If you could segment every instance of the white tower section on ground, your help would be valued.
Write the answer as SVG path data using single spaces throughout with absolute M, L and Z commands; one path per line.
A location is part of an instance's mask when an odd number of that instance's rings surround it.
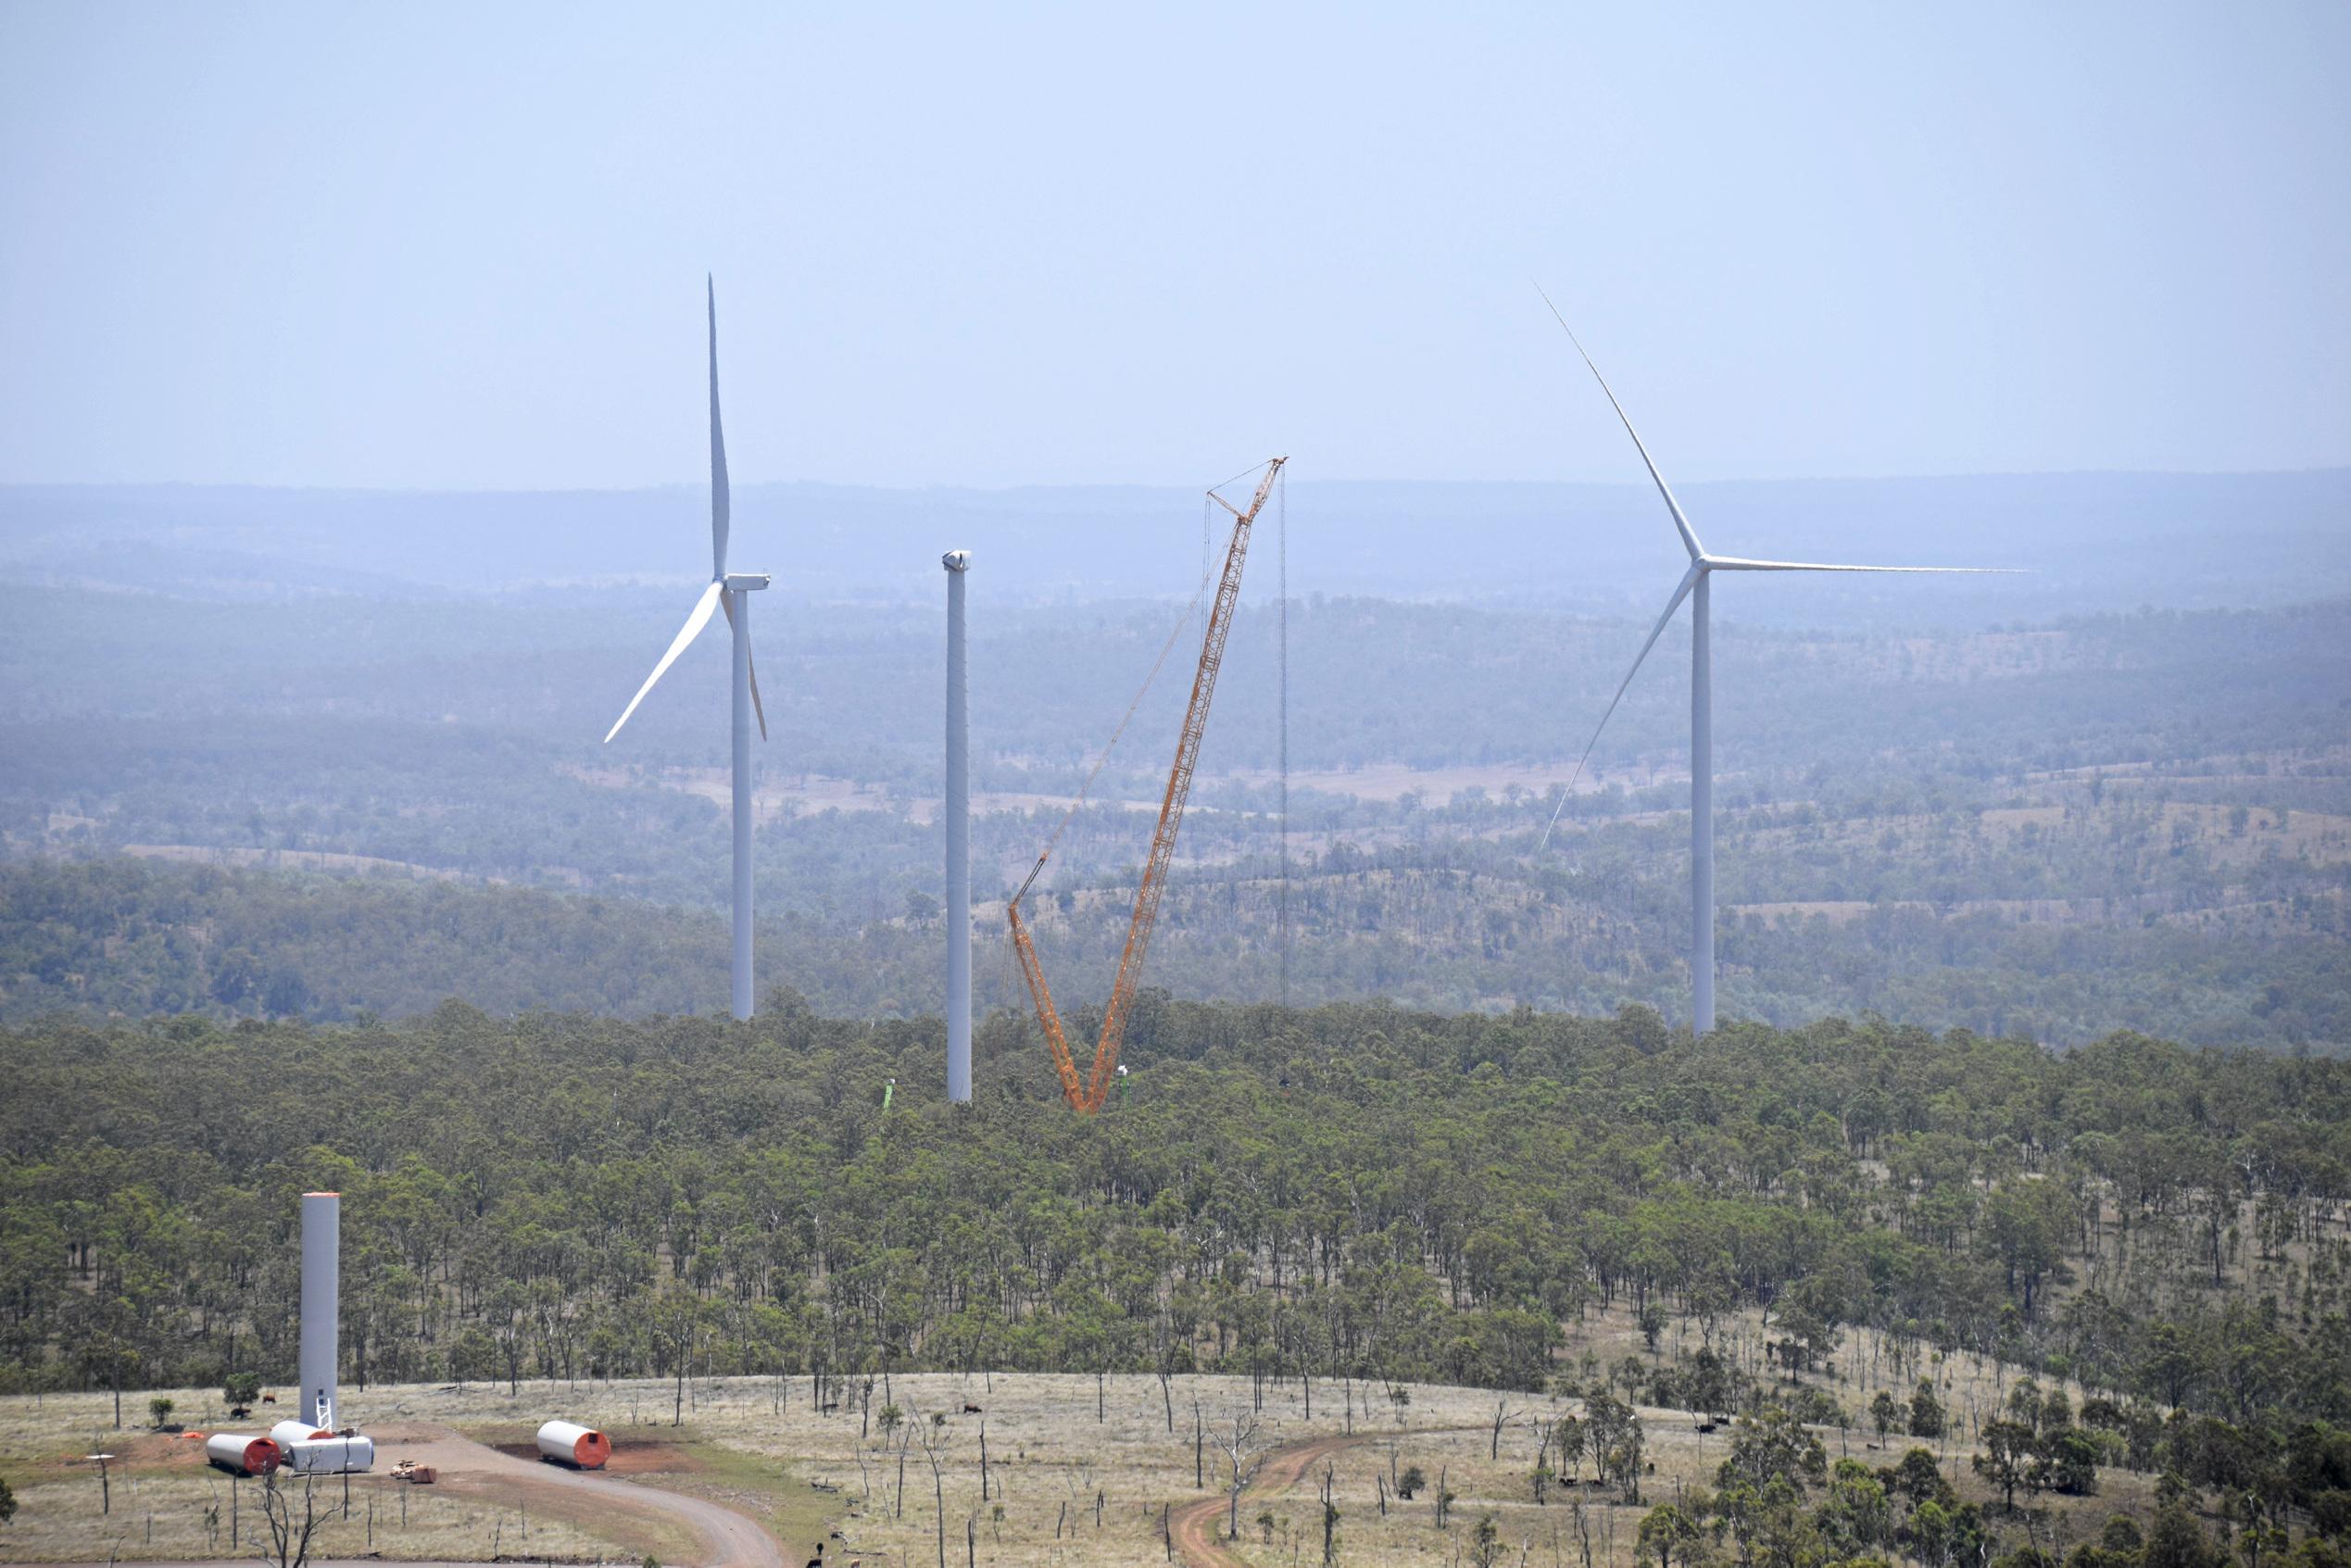
M 970 552 L 957 549 L 941 558 L 948 575 L 948 638 L 946 692 L 945 867 L 945 923 L 947 949 L 948 1090 L 950 1103 L 969 1104 L 972 1097 L 970 882 L 968 824 L 968 700 L 966 656 L 965 579 L 970 564 Z
M 339 1193 L 315 1192 L 303 1195 L 301 1213 L 302 1262 L 300 1289 L 298 1419 L 323 1430 L 338 1430 L 335 1408 L 337 1388 L 339 1288 Z

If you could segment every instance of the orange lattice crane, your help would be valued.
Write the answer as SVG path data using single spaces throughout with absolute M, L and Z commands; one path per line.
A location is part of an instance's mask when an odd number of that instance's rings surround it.
M 1287 458 L 1278 457 L 1268 463 L 1246 509 L 1235 507 L 1212 488 L 1207 495 L 1236 519 L 1222 574 L 1211 609 L 1191 695 L 1139 885 L 1125 941 L 1090 1073 L 1081 1081 L 1020 906 L 1051 853 L 1050 844 L 1007 907 L 1012 945 L 1070 1105 L 1087 1114 L 1100 1110 L 1115 1079 L 1118 1059 L 1183 815 L 1239 588 L 1253 521 L 1271 495 Z

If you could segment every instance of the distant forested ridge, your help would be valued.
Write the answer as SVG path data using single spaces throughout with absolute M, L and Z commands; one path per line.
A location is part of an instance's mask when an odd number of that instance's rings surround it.
M 41 1014 L 399 1017 L 459 995 L 495 1013 L 540 1007 L 637 1016 L 698 1009 L 723 992 L 726 833 L 723 646 L 698 647 L 612 747 L 599 740 L 675 621 L 667 595 L 241 602 L 0 586 L 0 1021 Z M 1954 632 L 1909 583 L 1918 630 L 1897 634 L 1880 615 L 1809 632 L 1726 610 L 1718 639 L 1719 999 L 1729 1014 L 1785 1025 L 1862 1011 L 2070 1047 L 2122 1027 L 2194 1043 L 2331 1053 L 2351 1045 L 2351 601 L 2249 610 L 2164 609 Z M 1290 604 L 1290 1001 L 1391 999 L 1416 1009 L 1610 1012 L 1628 1003 L 1687 1012 L 1686 671 L 1672 630 L 1626 698 L 1549 841 L 1550 804 L 1647 622 L 1562 614 L 1309 596 Z M 761 633 L 772 688 L 755 845 L 762 970 L 829 1014 L 906 1018 L 942 1010 L 937 616 L 901 605 L 794 604 Z M 1129 601 L 974 610 L 975 984 L 983 1009 L 1025 1005 L 1004 952 L 1000 899 L 1025 876 L 1179 617 L 1172 605 Z M 1251 1002 L 1283 996 L 1274 933 L 1280 905 L 1275 618 L 1254 601 L 1238 618 L 1149 976 L 1180 997 Z M 1068 830 L 1029 907 L 1057 993 L 1100 1001 L 1114 968 L 1186 686 L 1176 655 Z M 368 866 L 416 885 L 324 880 Z M 227 873 L 137 867 L 171 859 Z
M 502 1022 L 454 1002 L 407 1025 L 332 1028 L 185 1018 L 104 1029 L 58 1021 L 0 1035 L 0 1375 L 13 1388 L 203 1384 L 241 1367 L 283 1379 L 294 1362 L 296 1194 L 324 1185 L 345 1193 L 344 1355 L 354 1381 L 729 1372 L 844 1375 L 879 1367 L 1174 1370 L 1442 1380 L 1524 1389 L 1591 1375 L 1553 1354 L 1569 1323 L 1609 1306 L 1711 1346 L 1725 1318 L 1764 1311 L 1793 1383 L 1855 1325 L 1880 1330 L 1910 1355 L 1987 1354 L 2076 1378 L 2109 1403 L 2117 1461 L 2152 1465 L 2179 1420 L 2207 1416 L 2244 1435 L 2248 1465 L 2282 1451 L 2296 1422 L 2351 1423 L 2351 1063 L 2201 1051 L 2121 1035 L 2059 1057 L 2023 1043 L 1831 1021 L 1792 1033 L 1742 1024 L 1694 1042 L 1641 1009 L 1613 1020 L 1177 1004 L 1150 992 L 1135 1015 L 1133 1100 L 1089 1121 L 1065 1110 L 1032 1032 L 1000 1017 L 982 1032 L 977 1107 L 959 1115 L 942 1104 L 937 1024 L 826 1021 L 781 991 L 749 1025 L 691 1018 L 636 1023 L 540 1013 Z M 1691 1408 L 1741 1396 L 1677 1357 L 1632 1368 L 1641 1398 Z
M 1933 857 L 1870 867 L 1878 848 L 1855 823 L 1790 817 L 1754 835 L 1751 862 L 1725 888 L 1759 882 L 1795 897 L 1876 895 L 1867 905 L 1726 910 L 1719 937 L 1725 1010 L 1789 1024 L 1857 1008 L 1942 1024 L 1964 1021 L 2068 1047 L 2124 1026 L 2209 1045 L 2341 1054 L 2351 1036 L 2351 985 L 2338 899 L 2298 895 L 2308 869 L 2271 865 L 2273 899 L 2221 922 L 2145 918 L 2202 875 L 2157 814 L 2115 808 L 2013 833 L 1955 831 L 1925 818 Z M 286 865 L 239 869 L 143 859 L 0 861 L 0 1021 L 201 1012 L 219 1019 L 406 1017 L 462 996 L 489 1011 L 581 1010 L 627 1017 L 706 1010 L 726 993 L 730 947 L 722 917 L 640 899 L 384 874 L 326 874 Z M 1687 834 L 1678 821 L 1591 826 L 1578 833 L 1576 863 L 1533 867 L 1474 832 L 1508 807 L 1456 808 L 1442 831 L 1410 819 L 1369 850 L 1338 837 L 1301 852 L 1292 880 L 1292 993 L 1301 999 L 1388 996 L 1411 1007 L 1611 1010 L 1628 1002 L 1686 1009 L 1682 886 L 1643 873 Z M 935 898 L 911 884 L 861 919 L 785 909 L 760 922 L 759 972 L 829 1013 L 899 1018 L 938 1012 L 944 928 Z M 1251 1001 L 1277 992 L 1274 868 L 1252 859 L 1178 868 L 1147 972 L 1175 995 Z M 1099 1002 L 1116 967 L 1132 887 L 1110 877 L 1039 902 L 1033 914 L 1058 996 Z M 982 1009 L 1026 1009 L 993 905 L 974 919 L 975 989 Z M 1974 908 L 1939 896 L 1967 879 L 2088 897 Z M 867 814 L 834 819 L 849 881 L 865 834 L 918 831 Z M 1070 841 L 1101 843 L 1133 827 L 1092 812 L 1073 826 Z M 2152 868 L 2141 878 L 2106 865 L 2136 845 Z M 1213 846 L 1228 826 L 1203 813 L 1195 836 Z M 2224 821 L 2217 809 L 2212 839 L 2235 849 Z
M 629 1015 L 692 1011 L 724 993 L 731 952 L 724 925 L 709 914 L 629 900 L 443 881 L 293 874 L 135 859 L 0 865 L 0 1019 L 60 1010 L 135 1016 L 201 1011 L 218 1018 L 408 1016 L 462 994 L 500 1013 L 542 1008 Z M 821 962 L 804 941 L 794 947 L 798 968 Z

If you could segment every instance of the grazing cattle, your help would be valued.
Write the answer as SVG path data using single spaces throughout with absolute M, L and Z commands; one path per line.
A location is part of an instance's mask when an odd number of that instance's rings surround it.
M 962 1412 L 968 1414 L 977 1414 L 982 1413 L 982 1407 L 974 1403 L 965 1402 L 962 1406 Z

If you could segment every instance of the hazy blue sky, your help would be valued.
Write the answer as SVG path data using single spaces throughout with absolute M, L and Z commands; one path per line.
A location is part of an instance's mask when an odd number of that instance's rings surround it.
M 889 484 L 1202 480 L 1281 450 L 1313 477 L 1635 478 L 1634 459 L 1531 290 L 1539 277 L 1571 313 L 1672 472 L 1696 477 L 2134 468 L 2280 468 L 2351 463 L 2351 5 L 2328 4 L 1052 7 L 119 6 L 0 2 L 0 481 L 153 479 L 407 486 L 615 486 L 700 477 L 701 274 L 716 271 L 735 476 Z

